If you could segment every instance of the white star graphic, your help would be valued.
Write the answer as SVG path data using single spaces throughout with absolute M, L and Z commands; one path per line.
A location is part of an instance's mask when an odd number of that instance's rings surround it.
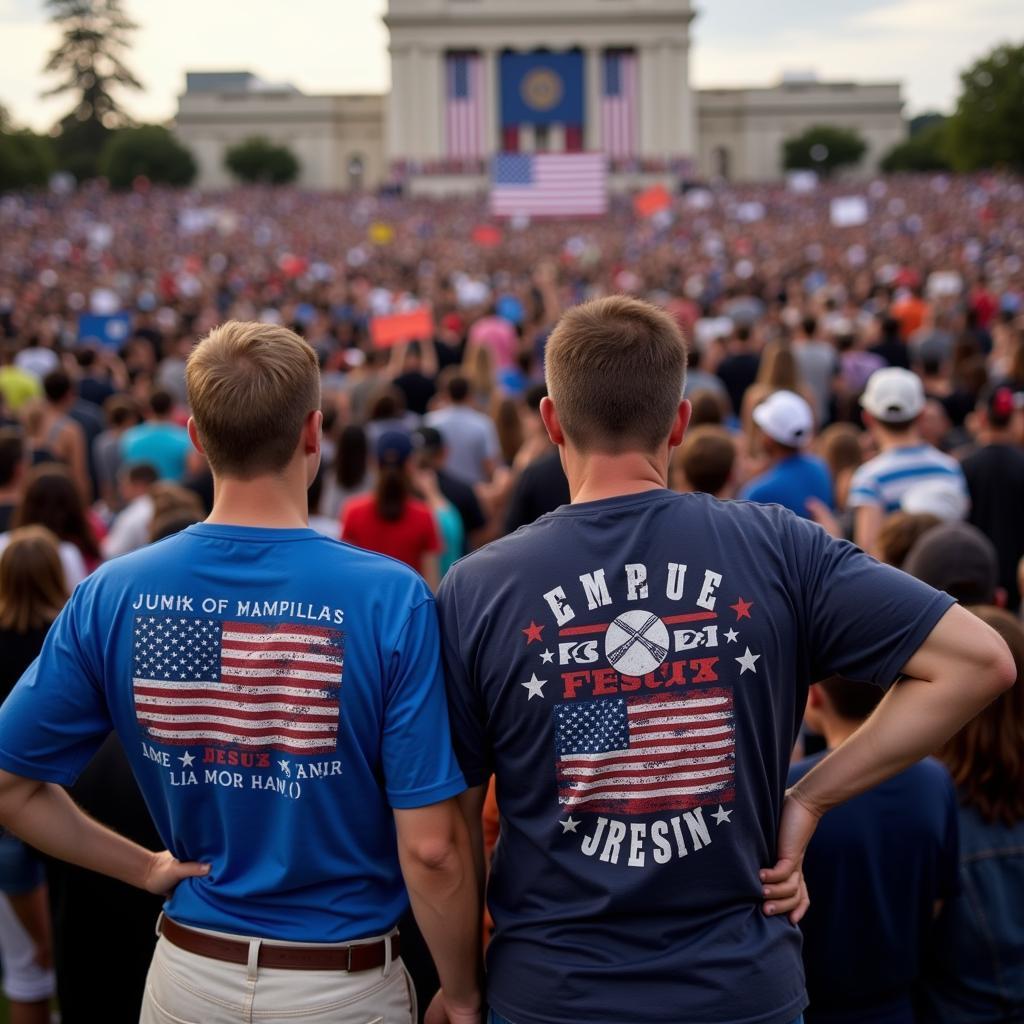
M 570 833 L 568 832 L 576 833 L 577 827 L 581 822 L 573 819 L 571 814 L 567 820 L 559 822 L 563 830 L 563 834 Z
M 184 767 L 190 767 L 196 758 L 192 755 L 187 751 L 182 755 L 178 757 Z
M 528 690 L 529 695 L 527 700 L 531 700 L 536 696 L 544 698 L 543 687 L 548 680 L 542 680 L 537 678 L 535 673 L 531 673 L 531 680 L 520 684 Z
M 545 650 L 540 656 L 543 664 L 550 664 L 553 659 L 553 653 L 549 650 Z
M 737 641 L 738 635 L 737 630 L 731 629 L 724 634 L 726 638 L 729 643 L 733 643 Z
M 717 825 L 721 825 L 723 822 L 727 823 L 731 823 L 730 818 L 733 812 L 724 810 L 721 804 L 719 804 L 717 812 L 710 816 L 715 820 Z
M 285 760 L 278 760 L 279 769 L 287 775 L 290 775 L 290 770 L 289 761 Z
M 760 658 L 760 654 L 752 654 L 748 645 L 745 649 L 745 656 L 734 658 L 741 665 L 741 677 L 748 669 L 756 674 L 756 661 Z

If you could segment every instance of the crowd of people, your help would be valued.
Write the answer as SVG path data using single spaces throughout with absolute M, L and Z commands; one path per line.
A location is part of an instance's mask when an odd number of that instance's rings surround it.
M 578 303 L 619 292 L 665 309 L 686 338 L 690 426 L 672 455 L 669 482 L 674 491 L 779 506 L 957 599 L 1001 635 L 1024 673 L 1024 182 L 993 176 L 884 178 L 862 186 L 869 212 L 863 225 L 833 227 L 830 202 L 858 185 L 822 185 L 809 194 L 773 187 L 691 189 L 650 219 L 638 217 L 625 197 L 601 221 L 489 221 L 482 203 L 242 189 L 210 196 L 141 187 L 125 195 L 90 185 L 70 194 L 0 198 L 0 678 L 5 696 L 37 655 L 70 593 L 102 565 L 202 522 L 215 505 L 211 461 L 189 435 L 186 362 L 199 339 L 227 320 L 290 328 L 307 340 L 319 362 L 323 416 L 322 460 L 309 489 L 309 524 L 319 533 L 405 562 L 437 593 L 456 561 L 568 504 L 571 486 L 545 410 L 545 347 L 559 318 Z M 925 760 L 826 815 L 806 854 L 811 907 L 802 923 L 811 1022 L 1013 1021 L 1024 1012 L 1024 694 L 1018 684 Z M 56 984 L 65 1021 L 95 1019 L 97 934 L 132 934 L 137 963 L 104 1004 L 108 1021 L 137 1017 L 159 901 L 39 855 L 8 833 L 0 842 L 0 945 L 6 994 L 25 1022 L 46 1021 Z M 794 784 L 870 717 L 883 692 L 825 672 L 812 685 L 790 773 Z M 125 756 L 113 738 L 89 765 L 74 794 L 92 814 L 154 849 L 159 844 Z M 373 320 L 427 305 L 433 335 L 380 348 L 373 343 Z M 628 436 L 637 411 L 612 393 L 599 413 Z M 123 337 L 89 337 L 86 325 L 121 312 L 131 314 Z

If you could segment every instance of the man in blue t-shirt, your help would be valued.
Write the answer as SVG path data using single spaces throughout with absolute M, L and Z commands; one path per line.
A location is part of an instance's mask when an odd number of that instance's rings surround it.
M 832 508 L 832 484 L 825 462 L 803 451 L 813 438 L 813 412 L 806 400 L 789 390 L 774 393 L 754 409 L 753 419 L 760 432 L 763 449 L 769 461 L 768 468 L 745 485 L 738 494 L 739 498 L 765 504 L 779 504 L 800 516 L 809 519 L 808 500 L 813 499 Z
M 806 1006 L 797 919 L 806 907 L 801 875 L 803 853 L 821 813 L 919 760 L 1013 681 L 1016 669 L 1002 640 L 946 597 L 782 509 L 665 490 L 669 458 L 688 425 L 689 403 L 680 401 L 686 356 L 677 324 L 662 310 L 618 295 L 572 308 L 559 322 L 547 344 L 544 422 L 563 459 L 573 502 L 460 561 L 449 572 L 438 595 L 453 737 L 469 790 L 462 800 L 476 833 L 488 778 L 494 774 L 501 829 L 488 880 L 488 905 L 496 927 L 488 951 L 488 1001 L 495 1019 L 521 1024 L 791 1024 Z M 784 797 L 789 760 L 810 681 L 837 672 L 887 689 L 902 673 L 914 678 L 893 687 L 874 718 Z
M 927 941 L 940 905 L 955 892 L 959 865 L 957 799 L 952 779 L 943 765 L 929 757 L 835 809 L 823 819 L 810 842 L 804 862 L 805 877 L 814 902 L 800 924 L 804 939 L 803 955 L 810 1006 L 806 1015 L 807 1024 L 916 1024 L 913 1003 Z M 811 686 L 804 720 L 811 729 L 824 736 L 830 752 L 851 736 L 872 713 L 882 697 L 881 691 L 836 676 Z M 826 756 L 824 751 L 792 766 L 788 783 L 795 784 Z
M 173 398 L 167 391 L 157 390 L 150 397 L 150 418 L 145 422 L 130 428 L 123 435 L 120 446 L 122 463 L 129 466 L 142 463 L 151 464 L 156 468 L 161 479 L 179 481 L 185 476 L 191 446 L 187 431 L 172 421 Z
M 183 1019 L 213 1024 L 244 1019 L 334 1020 L 362 1024 L 371 1019 L 410 1022 L 416 1019 L 394 925 L 410 901 L 439 970 L 442 988 L 429 1019 L 478 1024 L 478 907 L 468 835 L 454 798 L 466 788 L 449 740 L 434 601 L 422 578 L 397 562 L 328 539 L 308 528 L 306 490 L 320 463 L 320 389 L 316 355 L 305 342 L 283 327 L 232 322 L 215 329 L 193 352 L 187 366 L 191 442 L 210 459 L 217 497 L 208 521 L 105 565 L 78 587 L 50 631 L 42 651 L 0 711 L 0 823 L 46 853 L 168 896 L 141 1013 L 144 1024 Z M 59 787 L 72 784 L 112 728 L 119 734 L 166 851 L 153 854 L 86 818 Z

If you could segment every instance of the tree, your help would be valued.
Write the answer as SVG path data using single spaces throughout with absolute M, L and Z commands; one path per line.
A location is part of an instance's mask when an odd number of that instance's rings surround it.
M 26 130 L 0 132 L 0 191 L 45 186 L 56 166 L 52 142 L 47 136 L 38 135 Z
M 961 92 L 955 112 L 949 122 L 949 149 L 955 169 L 966 171 L 1000 166 L 1024 172 L 1024 131 L 1020 125 L 1024 110 L 1024 45 L 1003 44 L 978 61 L 961 75 Z
M 137 27 L 123 11 L 120 0 L 45 0 L 52 19 L 62 30 L 62 40 L 50 55 L 44 69 L 46 73 L 63 75 L 62 80 L 43 95 L 76 94 L 75 106 L 60 122 L 56 141 L 58 156 L 63 166 L 80 178 L 96 175 L 98 157 L 111 131 L 130 123 L 113 94 L 119 88 L 141 89 L 142 85 L 125 64 L 122 55 L 128 46 L 128 36 Z
M 952 164 L 948 155 L 948 130 L 945 118 L 930 123 L 924 128 L 890 149 L 879 165 L 885 173 L 945 171 L 952 169 Z
M 800 135 L 785 141 L 783 145 L 784 167 L 788 170 L 814 170 L 826 177 L 838 168 L 858 164 L 868 147 L 859 134 L 853 131 L 829 125 L 811 126 Z
M 165 127 L 157 125 L 145 125 L 140 127 L 124 128 L 112 134 L 100 155 L 99 169 L 115 188 L 128 188 L 138 177 L 143 176 L 155 183 L 183 186 L 191 184 L 198 168 L 192 155 Z
M 298 160 L 287 147 L 275 145 L 265 138 L 256 136 L 247 139 L 228 150 L 225 156 L 225 165 L 239 180 L 248 183 L 284 184 L 294 181 L 300 169 Z

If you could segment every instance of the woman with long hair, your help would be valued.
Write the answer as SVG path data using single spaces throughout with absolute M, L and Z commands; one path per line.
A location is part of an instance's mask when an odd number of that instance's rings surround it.
M 1024 1021 L 1024 628 L 1010 613 L 987 605 L 971 610 L 1000 634 L 1010 648 L 1017 670 L 1017 683 L 973 719 L 938 752 L 949 770 L 959 794 L 960 856 L 960 887 L 958 895 L 945 906 L 939 919 L 924 1001 L 926 1010 L 922 1020 L 934 1024 L 968 1021 L 996 1024 Z
M 52 968 L 48 901 L 42 862 L 38 855 L 13 835 L 0 832 L 0 958 L 3 968 L 5 994 L 12 1005 L 10 1018 L 13 1024 L 49 1024 L 49 1004 L 55 985 Z M 0 557 L 0 700 L 5 699 L 25 670 L 37 657 L 49 628 L 68 597 L 56 537 L 42 526 L 29 526 L 13 531 Z
M 373 474 L 370 462 L 369 444 L 365 430 L 360 425 L 350 424 L 342 428 L 338 436 L 333 464 L 325 471 L 321 511 L 324 516 L 339 520 L 346 503 L 354 496 L 366 493 L 373 486 Z
M 757 430 L 753 421 L 753 410 L 772 394 L 778 391 L 789 391 L 800 395 L 815 409 L 815 397 L 803 381 L 797 361 L 791 347 L 784 342 L 769 342 L 763 350 L 756 379 L 744 394 L 741 409 L 741 420 L 744 434 L 748 441 L 748 447 L 751 452 L 755 450 Z
M 394 431 L 381 435 L 376 447 L 378 469 L 374 493 L 353 498 L 347 504 L 342 515 L 342 540 L 405 562 L 424 577 L 435 591 L 439 583 L 438 557 L 442 547 L 434 517 L 429 507 L 414 497 L 410 463 L 413 447 L 410 437 L 405 433 Z

